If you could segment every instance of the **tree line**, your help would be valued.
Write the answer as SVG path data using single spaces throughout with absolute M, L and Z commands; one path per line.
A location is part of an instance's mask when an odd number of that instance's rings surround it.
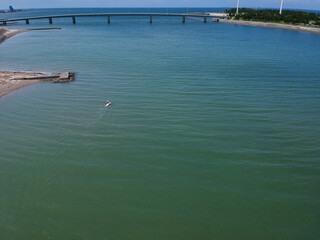
M 236 20 L 258 21 L 265 22 L 282 22 L 292 24 L 306 24 L 313 23 L 320 26 L 320 14 L 309 12 L 299 11 L 283 10 L 281 15 L 279 14 L 279 10 L 263 9 L 240 8 L 239 9 L 239 14 L 236 14 L 236 8 L 232 8 L 224 12 L 228 13 L 230 17 Z

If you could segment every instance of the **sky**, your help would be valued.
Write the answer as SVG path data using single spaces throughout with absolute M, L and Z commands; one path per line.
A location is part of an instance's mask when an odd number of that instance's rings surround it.
M 28 8 L 60 8 L 83 7 L 236 7 L 237 0 L 0 0 L 0 9 L 7 9 L 11 5 L 15 8 L 19 9 Z M 293 9 L 303 9 L 320 10 L 320 0 L 284 0 L 284 8 Z M 240 0 L 240 7 L 251 7 L 274 8 L 279 8 L 281 0 Z

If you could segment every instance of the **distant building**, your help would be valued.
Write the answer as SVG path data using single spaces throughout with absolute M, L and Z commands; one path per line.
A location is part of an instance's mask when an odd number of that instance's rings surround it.
M 15 12 L 15 11 L 12 6 L 9 6 L 9 12 Z
M 227 13 L 220 13 L 210 12 L 208 13 L 207 14 L 207 15 L 220 17 L 225 18 L 229 17 L 229 14 Z

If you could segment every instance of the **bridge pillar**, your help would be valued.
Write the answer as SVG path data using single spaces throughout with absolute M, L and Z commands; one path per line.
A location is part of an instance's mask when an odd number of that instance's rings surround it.
M 185 23 L 185 16 L 183 16 L 182 23 Z
M 73 23 L 74 24 L 76 24 L 76 20 L 75 16 L 72 17 Z
M 150 16 L 150 24 L 152 24 L 153 20 L 152 21 L 152 16 Z
M 49 24 L 52 24 L 52 18 L 49 18 Z
M 204 23 L 207 23 L 207 17 L 204 17 Z
M 111 23 L 110 16 L 108 16 L 108 24 L 110 24 Z
M 29 24 L 29 19 L 24 20 L 26 21 L 26 24 Z

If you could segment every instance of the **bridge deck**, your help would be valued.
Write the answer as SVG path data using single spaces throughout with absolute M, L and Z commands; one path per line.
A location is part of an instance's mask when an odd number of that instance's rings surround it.
M 114 16 L 151 16 L 149 17 L 156 16 L 179 17 L 202 17 L 206 19 L 207 18 L 214 18 L 219 19 L 224 17 L 217 15 L 195 14 L 181 13 L 183 14 L 177 13 L 91 13 L 87 14 L 76 14 L 56 15 L 41 16 L 31 17 L 18 18 L 10 19 L 0 19 L 0 20 L 4 25 L 8 22 L 27 21 L 31 20 L 44 19 L 50 19 L 50 23 L 54 18 L 66 18 L 85 17 L 94 17 L 105 16 L 109 17 Z

